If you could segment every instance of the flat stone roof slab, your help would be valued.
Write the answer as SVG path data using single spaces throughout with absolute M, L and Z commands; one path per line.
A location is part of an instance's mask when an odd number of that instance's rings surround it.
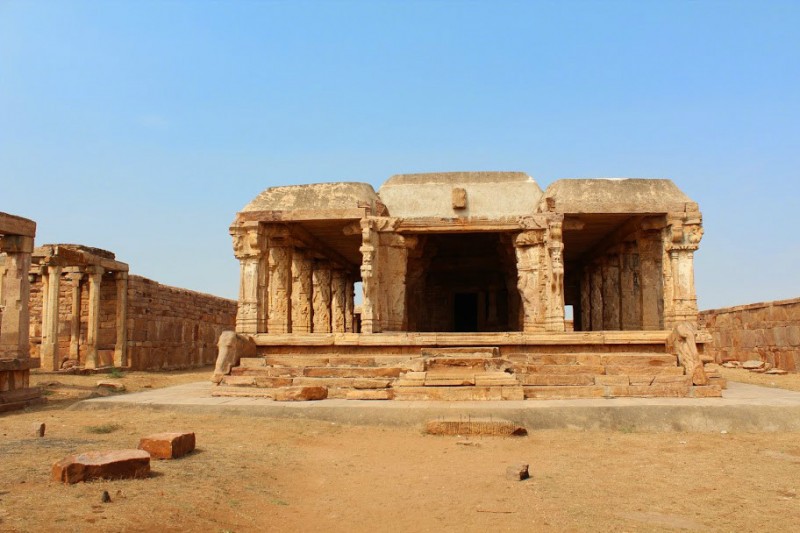
M 312 184 L 272 187 L 265 190 L 243 208 L 242 212 L 263 211 L 304 211 L 315 210 L 324 211 L 357 209 L 360 205 L 372 205 L 379 199 L 372 186 L 366 183 L 346 182 Z
M 530 431 L 541 429 L 720 432 L 725 431 L 800 431 L 800 393 L 786 390 L 731 382 L 721 398 L 628 398 L 606 399 L 452 402 L 328 400 L 304 402 L 277 402 L 269 399 L 238 397 L 211 397 L 211 382 L 196 382 L 157 390 L 85 400 L 74 405 L 70 409 L 100 409 L 118 407 L 141 407 L 182 412 L 226 413 L 274 418 L 302 418 L 358 425 L 420 426 L 431 419 L 462 417 L 497 417 L 522 425 Z
M 554 198 L 556 212 L 569 214 L 576 213 L 664 213 L 676 211 L 684 211 L 686 203 L 693 203 L 670 179 L 601 178 L 599 179 L 561 179 L 551 184 L 544 193 L 544 198 Z M 542 204 L 542 211 L 546 210 Z

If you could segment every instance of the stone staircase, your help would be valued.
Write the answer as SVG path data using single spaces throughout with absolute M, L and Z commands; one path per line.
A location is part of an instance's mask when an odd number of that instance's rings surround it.
M 281 389 L 323 388 L 327 390 L 327 398 L 370 400 L 438 400 L 451 401 L 642 397 L 720 397 L 724 382 L 712 374 L 712 386 L 694 388 L 674 355 L 661 352 L 566 352 L 556 347 L 550 352 L 501 354 L 499 347 L 451 347 L 446 348 L 422 348 L 418 355 L 351 355 L 331 354 L 307 355 L 276 354 L 242 359 L 212 392 L 212 396 L 246 396 L 276 398 Z

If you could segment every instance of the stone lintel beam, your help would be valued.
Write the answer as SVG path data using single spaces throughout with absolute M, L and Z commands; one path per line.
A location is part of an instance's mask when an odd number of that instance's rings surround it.
M 368 215 L 364 208 L 354 208 L 350 209 L 314 209 L 308 210 L 296 209 L 288 211 L 267 210 L 238 212 L 232 226 L 238 226 L 250 222 L 258 222 L 271 223 L 312 221 L 327 220 L 352 220 L 356 221 Z
M 40 259 L 41 264 L 59 264 L 62 266 L 79 266 L 88 267 L 95 266 L 100 267 L 107 271 L 129 271 L 129 266 L 125 263 L 97 255 L 86 251 L 58 245 L 45 245 L 35 249 L 33 254 L 34 258 Z
M 34 238 L 35 237 L 36 227 L 36 223 L 32 220 L 22 217 L 16 215 L 12 215 L 4 212 L 0 212 L 0 235 L 17 235 Z

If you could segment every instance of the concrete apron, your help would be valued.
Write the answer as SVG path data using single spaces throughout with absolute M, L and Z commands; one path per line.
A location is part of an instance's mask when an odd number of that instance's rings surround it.
M 157 390 L 85 400 L 74 405 L 70 409 L 99 409 L 121 407 L 141 407 L 179 412 L 230 414 L 260 417 L 309 419 L 356 425 L 420 426 L 431 419 L 466 420 L 473 418 L 500 418 L 524 426 L 530 431 L 540 429 L 606 430 L 633 431 L 744 432 L 800 431 L 800 393 L 791 391 L 730 382 L 722 398 L 634 398 L 567 400 L 485 401 L 442 402 L 438 401 L 384 401 L 330 400 L 303 402 L 277 402 L 269 399 L 217 397 L 210 396 L 211 384 L 207 382 L 197 382 Z

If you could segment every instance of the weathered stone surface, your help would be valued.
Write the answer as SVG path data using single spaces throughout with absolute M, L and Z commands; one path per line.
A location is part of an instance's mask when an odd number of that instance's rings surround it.
M 748 360 L 741 364 L 742 368 L 749 370 L 758 369 L 763 368 L 765 365 L 764 361 L 756 360 Z
M 506 472 L 506 478 L 513 481 L 520 481 L 528 479 L 530 477 L 529 472 L 529 464 L 525 463 L 516 463 L 512 465 L 507 467 Z
M 345 393 L 345 398 L 349 400 L 389 400 L 393 398 L 393 391 L 388 389 L 378 390 L 373 390 L 363 389 L 361 390 L 350 390 Z
M 32 432 L 35 437 L 41 438 L 45 436 L 46 424 L 43 422 L 34 422 L 32 426 Z
M 117 392 L 124 392 L 126 389 L 125 385 L 121 383 L 116 381 L 106 380 L 101 380 L 96 383 L 97 388 L 105 389 L 110 391 Z
M 179 458 L 191 452 L 195 449 L 195 436 L 194 432 L 166 432 L 146 436 L 141 438 L 138 447 L 141 450 L 147 451 L 151 457 L 158 459 L 174 459 Z
M 276 390 L 274 397 L 275 401 L 307 401 L 322 400 L 328 397 L 328 389 L 325 387 L 317 386 L 297 387 L 293 386 Z
M 52 468 L 52 480 L 69 484 L 96 479 L 125 479 L 150 477 L 150 454 L 143 450 L 135 450 L 129 449 L 100 452 L 87 452 L 68 456 L 54 464 Z
M 431 420 L 427 422 L 425 428 L 426 433 L 434 435 L 453 435 L 466 436 L 470 435 L 493 436 L 526 436 L 528 433 L 524 427 L 507 420 L 491 418 L 479 418 L 465 417 L 467 418 Z

